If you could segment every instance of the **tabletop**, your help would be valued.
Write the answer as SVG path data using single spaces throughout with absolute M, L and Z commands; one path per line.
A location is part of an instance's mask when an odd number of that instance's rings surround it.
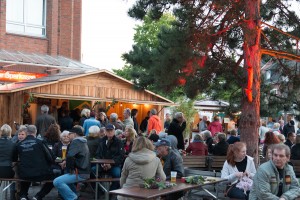
M 91 163 L 100 164 L 113 164 L 116 162 L 112 159 L 94 159 L 90 161 Z
M 210 181 L 207 181 L 200 185 L 194 184 L 182 183 L 180 179 L 179 178 L 176 182 L 176 186 L 174 186 L 170 188 L 160 190 L 156 189 L 147 189 L 138 187 L 124 188 L 116 190 L 110 191 L 111 194 L 113 194 L 130 197 L 134 198 L 147 199 L 153 199 L 158 197 L 176 192 L 183 191 L 185 191 L 201 187 L 205 185 L 214 184 L 225 181 L 227 180 L 215 177 L 208 177 Z

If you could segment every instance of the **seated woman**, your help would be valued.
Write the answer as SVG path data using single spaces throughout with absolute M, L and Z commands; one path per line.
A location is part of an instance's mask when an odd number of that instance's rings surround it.
M 54 147 L 55 143 L 59 142 L 60 140 L 60 135 L 61 133 L 60 128 L 58 124 L 51 124 L 48 128 L 46 132 L 45 131 L 44 141 L 46 142 L 50 149 L 52 149 Z
M 90 158 L 95 158 L 96 156 L 96 152 L 98 147 L 100 136 L 100 128 L 97 126 L 91 126 L 88 131 L 89 133 L 87 137 L 87 143 L 90 153 Z
M 125 139 L 123 141 L 125 153 L 125 158 L 130 153 L 132 148 L 133 142 L 134 141 L 137 134 L 134 128 L 132 127 L 126 127 L 125 130 L 124 135 Z
M 122 170 L 120 182 L 122 188 L 127 188 L 131 187 L 138 186 L 143 183 L 143 178 L 160 178 L 163 182 L 166 178 L 163 168 L 159 158 L 158 158 L 154 152 L 154 147 L 151 141 L 144 137 L 138 137 L 134 142 L 132 147 L 132 151 L 126 159 Z M 129 199 L 124 197 L 118 196 L 118 200 L 122 200 Z
M 263 149 L 263 156 L 265 157 L 267 156 L 266 153 L 268 146 L 275 144 L 279 144 L 280 142 L 279 138 L 271 131 L 268 131 L 265 135 L 265 137 Z
M 228 149 L 227 158 L 227 159 L 224 164 L 221 173 L 221 178 L 224 178 L 231 182 L 231 186 L 233 186 L 228 189 L 227 194 L 228 198 L 243 199 L 248 199 L 249 191 L 245 195 L 244 190 L 240 189 L 235 186 L 235 183 L 237 183 L 239 179 L 245 176 L 251 178 L 255 175 L 256 171 L 255 165 L 252 157 L 246 155 L 246 144 L 242 142 L 237 142 L 235 143 L 230 145 Z
M 56 158 L 58 158 L 57 157 L 65 159 L 66 158 L 63 158 L 62 151 L 63 147 L 64 148 L 68 149 L 67 148 L 69 145 L 70 144 L 69 131 L 64 130 L 60 135 L 60 141 L 56 143 L 55 144 L 52 151 Z M 65 167 L 65 160 L 63 162 L 53 165 L 53 170 L 55 174 L 62 174 L 63 170 Z
M 15 143 L 13 143 L 10 139 L 12 130 L 10 126 L 7 124 L 5 124 L 1 127 L 0 132 L 0 138 L 1 136 L 0 143 L 0 177 L 3 178 L 10 178 L 14 177 L 14 173 L 15 174 L 12 168 L 12 163 L 16 161 L 17 161 L 17 156 Z
M 202 136 L 198 134 L 197 133 L 194 137 L 193 142 L 189 144 L 189 145 L 186 150 L 186 153 L 190 153 L 192 155 L 199 156 L 208 155 L 208 149 L 206 145 L 203 140 Z

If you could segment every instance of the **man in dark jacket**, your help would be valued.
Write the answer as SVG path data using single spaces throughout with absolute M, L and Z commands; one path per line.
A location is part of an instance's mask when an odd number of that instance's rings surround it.
M 287 138 L 285 143 L 284 144 L 288 146 L 289 146 L 290 150 L 294 144 L 296 140 L 296 134 L 294 132 L 290 132 L 287 134 Z
M 148 121 L 150 117 L 150 110 L 149 112 L 148 110 L 147 115 L 142 121 L 140 125 L 140 129 L 142 133 L 146 132 L 147 131 Z
M 123 144 L 120 139 L 118 139 L 115 135 L 115 127 L 111 124 L 109 124 L 105 127 L 106 131 L 106 136 L 101 139 L 97 150 L 96 157 L 96 158 L 103 159 L 113 159 L 115 163 L 113 165 L 109 164 L 102 164 L 100 168 L 98 169 L 102 172 L 106 172 L 110 173 L 113 178 L 120 178 L 121 174 L 121 167 L 123 163 L 124 159 L 125 152 L 123 146 Z M 110 190 L 114 190 L 120 188 L 120 184 L 117 180 L 117 182 L 113 182 L 111 186 L 110 185 Z
M 176 148 L 184 150 L 185 148 L 184 144 L 183 131 L 185 130 L 186 126 L 186 122 L 185 120 L 182 112 L 176 112 L 174 118 L 169 127 L 168 131 L 168 135 L 174 135 L 177 139 L 178 143 Z
M 287 118 L 287 122 L 288 120 L 287 124 L 284 125 L 282 134 L 287 138 L 287 134 L 291 132 L 294 132 L 295 134 L 295 126 L 294 128 L 295 123 L 293 119 L 292 121 L 292 116 L 288 115 Z
M 82 128 L 77 126 L 78 127 L 73 127 L 70 131 L 70 133 L 75 133 L 75 137 L 70 144 L 68 149 L 66 161 L 66 171 L 68 173 L 58 177 L 54 179 L 53 183 L 56 188 L 63 198 L 64 199 L 78 199 L 74 183 L 88 179 L 90 176 L 90 155 L 89 150 L 87 144 L 87 139 L 83 138 L 84 134 Z
M 39 135 L 43 137 L 47 129 L 48 129 L 50 125 L 56 123 L 54 117 L 48 114 L 49 110 L 49 107 L 46 105 L 42 105 L 41 108 L 41 115 L 37 117 L 35 125 L 36 125 L 37 129 L 37 135 Z
M 218 133 L 217 136 L 218 143 L 214 146 L 213 151 L 213 155 L 220 156 L 226 156 L 227 154 L 227 150 L 229 146 L 229 145 L 226 141 L 226 135 L 223 133 Z
M 166 176 L 166 180 L 171 180 L 171 171 L 173 171 L 177 172 L 177 177 L 175 178 L 180 178 L 184 176 L 184 172 L 183 161 L 182 157 L 177 153 L 176 153 L 172 150 L 170 141 L 166 139 L 163 139 L 155 143 L 156 148 L 158 157 L 162 160 L 163 165 L 163 169 Z M 178 192 L 173 194 L 166 197 L 167 200 L 179 199 L 180 198 L 185 194 L 181 192 Z
M 240 139 L 237 135 L 237 131 L 238 130 L 234 129 L 230 131 L 230 136 L 227 141 L 228 144 L 234 144 L 235 142 L 239 142 L 240 140 Z
M 54 161 L 55 157 L 52 152 L 44 142 L 43 140 L 36 139 L 36 135 L 37 131 L 36 127 L 33 125 L 29 125 L 26 130 L 27 136 L 24 140 L 18 143 L 17 148 L 17 152 L 19 157 L 19 161 L 18 172 L 20 178 L 26 180 L 31 180 L 27 182 L 21 182 L 20 197 L 21 200 L 27 200 L 28 191 L 31 183 L 30 181 L 35 181 L 37 182 L 54 178 L 53 171 L 52 173 L 51 165 Z M 33 200 L 40 200 L 50 192 L 54 185 L 50 182 L 51 183 L 45 183 L 42 187 L 40 191 L 36 194 Z

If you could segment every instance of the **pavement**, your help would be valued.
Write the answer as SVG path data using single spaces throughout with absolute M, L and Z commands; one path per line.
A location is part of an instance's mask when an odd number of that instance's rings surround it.
M 85 191 L 80 191 L 80 195 L 79 200 L 91 200 L 95 199 L 95 194 L 93 190 L 88 186 L 88 187 L 83 190 Z M 43 200 L 63 200 L 59 198 L 58 197 L 58 192 L 56 188 L 53 188 L 50 193 L 43 198 Z M 28 198 L 31 200 L 40 189 L 42 187 L 39 185 L 37 186 L 31 186 L 28 193 L 29 193 Z M 197 194 L 193 194 L 189 196 L 181 199 L 188 200 L 200 200 L 204 199 L 197 195 Z M 100 195 L 98 199 L 101 200 L 105 200 L 104 195 Z M 10 200 L 9 191 L 7 195 L 4 199 L 6 200 Z M 205 198 L 206 199 L 204 200 L 211 199 L 213 198 Z
M 83 190 L 85 191 L 80 191 L 80 196 L 79 200 L 88 200 L 95 199 L 95 194 L 93 190 L 88 186 L 88 187 Z M 43 200 L 59 200 L 57 199 L 63 200 L 59 198 L 58 197 L 58 192 L 56 188 L 53 188 L 50 193 L 43 198 Z M 31 186 L 28 192 L 28 196 L 29 200 L 30 200 L 34 197 L 36 193 L 38 193 L 41 188 L 41 185 L 37 185 L 39 186 Z M 10 200 L 10 196 L 9 191 L 7 195 L 4 199 L 6 200 Z M 104 195 L 100 195 L 98 199 L 100 200 L 104 200 Z

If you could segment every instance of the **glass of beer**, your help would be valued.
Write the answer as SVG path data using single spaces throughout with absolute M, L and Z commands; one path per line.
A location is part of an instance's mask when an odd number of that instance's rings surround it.
M 172 183 L 176 183 L 177 172 L 175 171 L 171 171 L 171 181 Z
M 65 146 L 62 146 L 62 159 L 66 159 L 67 146 L 63 145 Z

